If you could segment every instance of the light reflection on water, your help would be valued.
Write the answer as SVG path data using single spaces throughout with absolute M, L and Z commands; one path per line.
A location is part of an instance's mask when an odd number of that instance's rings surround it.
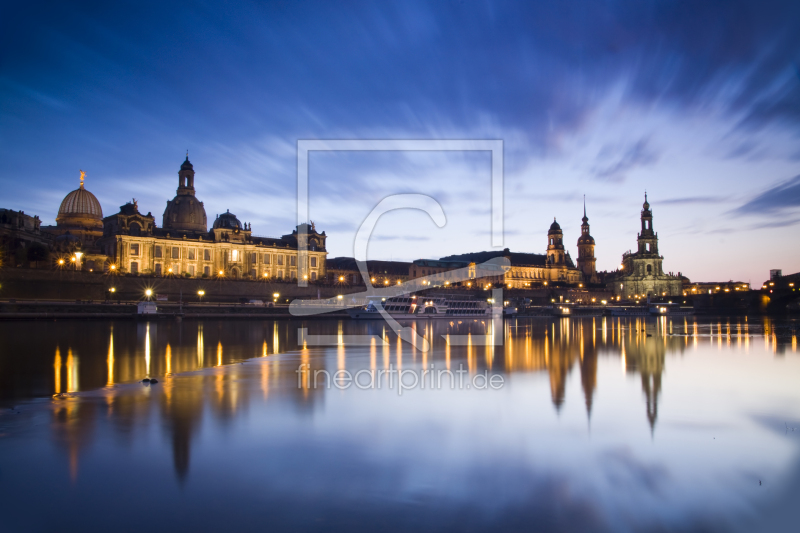
M 798 459 L 799 364 L 795 324 L 764 319 L 626 318 L 591 317 L 505 320 L 503 346 L 453 345 L 448 336 L 493 334 L 490 321 L 418 322 L 412 326 L 433 345 L 430 353 L 415 350 L 377 321 L 40 322 L 0 323 L 0 399 L 5 407 L 22 404 L 18 411 L 2 410 L 0 427 L 0 510 L 13 530 L 50 530 L 68 523 L 85 530 L 125 529 L 139 518 L 137 508 L 153 509 L 148 529 L 211 529 L 232 523 L 233 529 L 358 527 L 394 529 L 491 528 L 618 530 L 659 528 L 728 530 L 763 519 L 768 507 L 773 521 L 784 515 L 780 504 L 800 483 Z M 501 390 L 413 390 L 399 396 L 396 390 L 326 389 L 297 378 L 301 363 L 312 370 L 465 369 L 471 375 L 486 371 L 505 377 Z M 340 338 L 337 346 L 297 346 L 297 329 Z M 35 500 L 45 486 L 50 507 L 62 509 L 60 521 L 35 511 Z M 353 334 L 374 335 L 385 343 L 346 347 L 341 339 Z M 135 383 L 147 376 L 161 381 L 153 387 Z M 122 491 L 129 500 L 113 498 Z

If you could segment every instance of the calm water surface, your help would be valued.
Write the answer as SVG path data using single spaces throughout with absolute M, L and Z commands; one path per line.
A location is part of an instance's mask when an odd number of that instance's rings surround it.
M 316 321 L 0 322 L 0 531 L 272 531 L 276 530 L 763 531 L 797 531 L 800 526 L 800 363 L 794 322 L 757 319 L 524 319 L 505 321 L 502 346 L 455 345 L 441 335 L 492 333 L 489 322 L 417 322 L 416 330 L 434 344 L 426 353 L 400 341 L 382 322 Z M 396 368 L 415 371 L 463 370 L 461 386 L 430 384 L 403 391 L 389 385 L 386 373 L 370 388 L 370 372 Z M 331 375 L 340 370 L 361 374 L 361 387 L 326 386 L 323 370 Z M 297 345 L 300 327 L 333 340 L 332 346 Z M 370 345 L 347 345 L 352 334 L 374 335 Z M 143 377 L 157 377 L 157 386 L 138 383 Z M 495 377 L 491 388 L 481 376 Z

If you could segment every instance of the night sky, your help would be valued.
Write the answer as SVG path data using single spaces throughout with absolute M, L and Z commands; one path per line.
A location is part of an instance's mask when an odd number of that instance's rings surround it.
M 290 232 L 296 221 L 297 139 L 503 139 L 505 152 L 505 246 L 515 251 L 544 253 L 548 226 L 557 216 L 574 259 L 585 195 L 600 270 L 617 268 L 622 253 L 634 247 L 645 189 L 648 193 L 666 271 L 682 272 L 697 281 L 764 281 L 770 268 L 800 272 L 797 232 L 800 218 L 800 1 L 678 1 L 462 2 L 80 2 L 4 2 L 0 8 L 0 206 L 39 215 L 45 224 L 53 223 L 62 197 L 79 184 L 79 168 L 87 172 L 86 187 L 99 198 L 106 216 L 132 198 L 160 224 L 166 201 L 174 196 L 178 170 L 187 150 L 197 173 L 195 186 L 211 221 L 227 209 L 253 225 L 253 234 L 275 236 Z M 370 258 L 404 260 L 491 249 L 489 209 L 490 156 L 485 152 L 445 153 L 315 153 L 310 162 L 311 219 L 328 234 L 329 256 L 352 256 L 354 230 L 383 196 L 403 192 L 429 193 L 443 205 L 448 224 L 440 230 L 421 212 L 396 212 L 383 216 L 371 241 Z

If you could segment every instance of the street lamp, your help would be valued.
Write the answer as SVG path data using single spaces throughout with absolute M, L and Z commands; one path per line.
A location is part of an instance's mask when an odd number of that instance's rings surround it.
M 205 295 L 205 291 L 203 290 L 198 290 L 197 293 L 200 300 L 201 301 L 202 301 L 202 297 Z
M 152 289 L 149 289 L 149 288 L 145 290 L 145 294 L 149 299 L 152 295 Z
M 111 287 L 110 289 L 109 287 L 109 292 L 113 293 L 117 290 L 113 287 Z

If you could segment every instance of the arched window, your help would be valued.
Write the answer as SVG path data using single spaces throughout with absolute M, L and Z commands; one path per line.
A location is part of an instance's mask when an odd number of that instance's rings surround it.
M 648 275 L 652 273 L 652 265 L 648 264 L 647 265 L 646 270 Z
M 141 228 L 139 224 L 135 222 L 134 222 L 130 224 L 129 231 L 130 235 L 135 236 L 139 236 L 141 231 Z

